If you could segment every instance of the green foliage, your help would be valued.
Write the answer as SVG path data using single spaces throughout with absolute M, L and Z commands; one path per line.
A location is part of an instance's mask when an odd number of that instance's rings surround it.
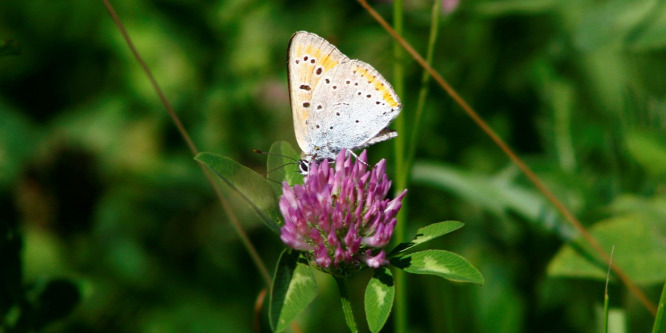
M 655 219 L 642 215 L 628 215 L 626 216 L 619 216 L 596 223 L 590 230 L 591 234 L 598 240 L 600 246 L 605 249 L 616 246 L 614 261 L 618 266 L 623 268 L 632 280 L 640 284 L 651 284 L 666 280 L 666 244 L 662 235 L 665 227 L 662 219 Z M 579 240 L 570 245 L 561 248 L 550 263 L 548 269 L 549 275 L 605 280 L 607 264 L 601 261 L 588 245 Z
M 276 181 L 276 195 L 280 195 L 282 192 L 281 182 L 286 180 L 289 185 L 299 184 L 303 184 L 303 177 L 299 172 L 297 161 L 298 161 L 299 156 L 289 143 L 283 141 L 273 143 L 270 150 L 270 155 L 267 156 L 267 178 Z
M 646 170 L 662 181 L 666 181 L 666 138 L 662 135 L 653 132 L 636 130 L 628 133 L 626 140 L 627 149 L 632 157 Z
M 393 303 L 395 291 L 394 281 L 390 270 L 385 268 L 375 269 L 373 276 L 370 280 L 365 290 L 364 304 L 365 308 L 366 318 L 369 328 L 371 332 L 379 332 L 387 321 L 391 311 Z
M 224 156 L 208 153 L 200 153 L 194 159 L 206 166 L 218 177 L 242 196 L 245 201 L 249 204 L 261 219 L 264 224 L 272 230 L 279 234 L 279 222 L 281 219 L 277 206 L 277 199 L 265 178 L 253 171 Z
M 464 258 L 452 252 L 441 250 L 427 250 L 399 256 L 391 259 L 391 264 L 409 273 L 431 275 L 439 276 L 453 281 L 462 282 L 469 282 L 479 284 L 483 284 L 484 280 L 480 272 Z
M 416 236 L 412 241 L 405 243 L 398 244 L 391 252 L 389 255 L 394 255 L 405 251 L 413 247 L 429 241 L 454 231 L 463 227 L 463 223 L 456 221 L 446 221 L 444 222 L 435 223 L 418 229 Z
M 66 279 L 52 279 L 47 281 L 40 281 L 40 283 L 26 287 L 15 284 L 11 284 L 3 285 L 7 288 L 13 288 L 12 295 L 8 298 L 4 298 L 5 301 L 12 301 L 16 302 L 12 307 L 3 311 L 4 315 L 0 323 L 0 327 L 3 332 L 23 332 L 38 331 L 43 329 L 53 322 L 66 317 L 74 310 L 81 300 L 81 288 L 73 281 Z M 5 269 L 10 268 L 5 266 Z M 12 300 L 12 297 L 17 298 Z
M 317 294 L 317 285 L 311 268 L 304 264 L 298 262 L 299 252 L 293 250 L 285 249 L 282 254 L 276 268 L 275 274 L 271 291 L 269 314 L 271 328 L 275 331 L 282 331 L 310 304 Z
M 666 332 L 666 284 L 664 284 L 662 291 L 660 300 L 658 305 L 658 309 L 653 328 L 651 333 L 662 333 Z
M 440 163 L 421 162 L 416 164 L 413 171 L 413 183 L 426 185 L 454 193 L 465 200 L 473 202 L 489 213 L 496 215 L 500 219 L 507 219 L 509 213 L 515 214 L 541 228 L 547 230 L 554 230 L 564 238 L 568 238 L 573 233 L 572 228 L 563 221 L 556 218 L 556 213 L 553 208 L 549 207 L 545 199 L 539 196 L 535 190 L 526 185 L 522 185 L 511 182 L 516 173 L 495 175 L 491 177 L 480 173 L 465 171 Z
M 65 279 L 82 291 L 75 311 L 44 326 L 43 331 L 173 332 L 200 331 L 250 332 L 254 327 L 252 305 L 264 284 L 209 186 L 100 1 L 0 1 L 0 262 L 0 317 L 4 326 L 19 319 L 22 299 L 39 300 L 38 286 Z M 650 300 L 659 300 L 666 263 L 659 260 L 666 231 L 659 225 L 665 205 L 666 97 L 666 13 L 664 1 L 650 0 L 484 0 L 461 2 L 454 12 L 441 15 L 432 65 L 528 163 L 542 180 L 607 247 L 616 244 L 616 263 L 639 281 Z M 419 128 L 412 132 L 423 71 L 404 58 L 404 138 L 418 137 L 404 221 L 407 236 L 431 222 L 452 219 L 466 222 L 463 230 L 429 241 L 428 245 L 461 254 L 483 273 L 485 287 L 416 278 L 407 275 L 410 332 L 601 332 L 595 309 L 600 306 L 606 262 L 601 261 L 486 136 L 431 82 Z M 298 158 L 282 142 L 295 146 L 285 67 L 287 43 L 292 32 L 305 29 L 326 37 L 350 57 L 368 62 L 394 84 L 392 40 L 356 2 L 229 1 L 111 2 L 199 150 L 224 155 L 257 172 L 286 161 L 251 153 L 253 148 L 281 151 Z M 256 217 L 257 209 L 227 185 L 220 188 L 266 264 L 273 266 L 284 246 L 275 233 L 277 225 Z M 301 331 L 338 332 L 343 324 L 334 283 L 320 283 L 320 297 L 298 318 Z M 404 37 L 423 55 L 428 49 L 432 2 L 404 1 Z M 658 325 L 618 283 L 610 283 L 610 319 L 615 309 L 623 312 L 625 332 L 646 332 Z M 268 190 L 276 201 L 275 181 L 300 181 L 290 165 L 267 174 L 262 186 L 259 174 L 248 173 L 252 195 Z M 391 141 L 368 148 L 371 163 L 387 157 L 389 171 L 396 170 Z M 353 304 L 360 304 L 367 277 L 360 274 L 349 281 Z M 370 2 L 386 19 L 391 19 L 392 3 Z M 551 275 L 552 267 L 566 263 L 566 275 Z M 270 324 L 262 314 L 259 329 L 268 331 Z
M 16 55 L 20 53 L 20 50 L 17 44 L 14 40 L 0 40 L 0 58 L 1 56 L 12 55 Z

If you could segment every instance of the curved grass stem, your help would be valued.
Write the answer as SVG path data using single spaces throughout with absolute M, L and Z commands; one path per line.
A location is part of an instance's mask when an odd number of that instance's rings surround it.
M 406 168 L 408 171 L 406 177 L 408 182 L 415 156 L 416 147 L 418 142 L 419 134 L 418 136 L 422 116 L 426 100 L 429 90 L 429 84 L 431 76 L 427 70 L 424 70 L 421 82 L 421 87 L 419 92 L 413 124 L 406 157 Z M 435 45 L 437 40 L 439 25 L 439 21 L 441 5 L 442 1 L 433 1 L 433 6 L 431 16 L 431 26 L 429 34 L 428 48 L 426 54 L 426 63 L 431 66 L 433 61 Z
M 108 0 L 102 0 L 106 8 L 114 22 L 120 31 L 126 43 L 142 69 L 145 73 L 154 89 L 158 95 L 160 100 L 166 109 L 193 156 L 198 155 L 198 149 L 191 139 L 179 118 L 168 101 L 165 95 L 147 65 L 134 45 L 128 33 Z M 248 236 L 242 228 L 238 220 L 235 216 L 230 206 L 223 196 L 210 173 L 205 166 L 200 164 L 202 171 L 214 190 L 233 227 L 239 236 L 245 248 L 259 271 L 267 286 L 271 286 L 271 278 L 266 267 Z
M 395 129 L 399 133 L 403 133 L 394 140 L 395 182 L 394 190 L 396 195 L 402 192 L 406 187 L 407 174 L 405 148 L 407 147 L 406 122 L 406 113 L 402 112 L 394 122 Z M 406 277 L 404 271 L 398 271 L 394 278 L 396 285 L 394 319 L 395 331 L 399 333 L 406 332 L 407 324 L 407 300 L 406 285 L 405 281 Z M 394 45 L 393 81 L 395 90 L 397 95 L 402 97 L 404 102 L 404 53 L 403 49 L 399 43 L 395 42 Z M 397 217 L 397 224 L 394 233 L 394 241 L 399 243 L 404 241 L 406 236 L 405 218 L 408 207 L 407 201 L 403 201 L 403 206 Z M 399 34 L 403 34 L 403 21 L 404 15 L 403 4 L 403 0 L 395 0 L 393 3 L 393 22 L 394 30 Z

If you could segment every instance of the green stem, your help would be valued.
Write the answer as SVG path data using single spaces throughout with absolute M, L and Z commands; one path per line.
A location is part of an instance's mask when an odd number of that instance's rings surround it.
M 666 332 L 666 284 L 665 282 L 662 292 L 654 324 L 653 328 L 652 333 L 661 333 Z
M 407 180 L 411 172 L 411 167 L 414 160 L 420 124 L 426 100 L 429 90 L 429 82 L 431 77 L 428 72 L 424 70 L 421 82 L 421 87 L 419 93 L 411 137 L 409 141 L 409 147 L 406 158 Z M 427 51 L 426 56 L 426 61 L 428 65 L 432 65 L 434 54 L 435 44 L 436 44 L 439 27 L 440 10 L 442 1 L 434 1 L 431 16 L 431 26 Z
M 406 186 L 406 177 L 401 176 L 407 173 L 405 166 L 405 149 L 407 145 L 407 139 L 409 136 L 407 132 L 406 119 L 406 112 L 402 112 L 396 119 L 394 123 L 395 128 L 398 133 L 398 137 L 394 141 L 396 184 L 394 190 L 397 195 L 403 191 Z M 405 105 L 404 82 L 404 52 L 401 45 L 395 40 L 393 51 L 394 51 L 393 86 L 396 93 L 402 100 L 402 104 Z M 394 26 L 394 30 L 401 35 L 403 34 L 403 0 L 395 0 L 393 8 Z M 404 223 L 398 223 L 394 237 L 397 242 L 403 242 L 405 237 L 404 232 Z M 405 209 L 405 203 L 403 203 L 403 212 Z
M 405 167 L 405 153 L 406 141 L 409 136 L 406 132 L 406 112 L 402 112 L 394 122 L 395 129 L 399 133 L 398 137 L 394 140 L 395 156 L 394 155 L 396 181 L 394 190 L 397 195 L 403 191 L 406 187 L 407 175 L 408 171 Z M 397 270 L 394 279 L 396 288 L 394 319 L 395 331 L 399 333 L 406 332 L 407 326 L 407 307 L 405 273 L 401 270 Z M 402 100 L 402 104 L 405 105 L 404 84 L 404 77 L 403 50 L 401 45 L 396 40 L 394 43 L 394 65 L 393 82 L 396 93 Z M 393 238 L 397 244 L 405 240 L 407 201 L 403 199 L 403 206 L 397 217 L 398 222 L 395 229 Z M 397 34 L 403 35 L 403 0 L 394 0 L 393 5 L 393 27 Z
M 611 252 L 608 268 L 607 274 L 606 281 L 604 296 L 604 304 L 603 327 L 603 333 L 608 333 L 608 324 L 609 304 L 608 285 L 610 278 L 610 274 L 613 254 L 614 252 L 614 247 L 613 245 Z
M 606 291 L 604 298 L 604 306 L 603 325 L 603 333 L 608 333 L 608 323 L 609 303 L 609 297 Z
M 340 293 L 341 298 L 342 308 L 347 326 L 348 326 L 351 332 L 358 332 L 358 328 L 353 315 L 352 307 L 349 295 L 349 290 L 346 277 L 334 276 Z
M 408 134 L 405 130 L 405 116 L 401 116 L 396 119 L 396 128 L 399 134 L 395 144 L 396 172 L 396 195 L 406 188 L 414 159 L 419 130 L 418 129 L 428 93 L 428 83 L 431 77 L 428 73 L 424 72 L 419 93 L 412 130 Z M 394 321 L 397 332 L 407 332 L 407 308 L 406 277 L 403 271 L 399 270 L 395 276 L 396 290 L 396 306 Z M 430 66 L 432 62 L 438 31 L 441 1 L 434 1 L 431 16 L 431 26 L 426 61 Z M 400 47 L 396 41 L 394 52 L 396 60 L 394 71 L 396 83 L 396 91 L 399 96 L 403 96 L 404 78 L 404 73 L 402 65 Z M 405 224 L 407 213 L 407 202 L 403 202 L 403 206 L 397 217 L 398 223 L 396 227 L 395 236 L 395 242 L 404 242 L 406 234 Z M 396 32 L 402 35 L 403 25 L 402 1 L 394 1 L 394 25 Z
M 404 171 L 404 163 L 406 140 L 408 136 L 406 132 L 406 119 L 405 112 L 402 112 L 394 122 L 395 129 L 399 134 L 394 143 L 395 152 L 396 174 L 400 175 Z M 396 93 L 402 100 L 403 106 L 405 97 L 404 92 L 404 52 L 401 45 L 395 40 L 393 47 L 394 58 L 393 79 L 393 87 Z M 403 35 L 403 0 L 395 0 L 393 8 L 394 29 L 398 35 Z M 396 193 L 400 193 L 406 184 L 396 184 Z

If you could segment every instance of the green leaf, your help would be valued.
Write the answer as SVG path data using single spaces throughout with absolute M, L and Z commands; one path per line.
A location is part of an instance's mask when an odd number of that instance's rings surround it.
M 647 13 L 639 20 L 635 26 L 626 37 L 626 42 L 632 51 L 644 52 L 663 49 L 666 44 L 666 16 L 665 3 L 662 1 L 649 1 L 647 5 L 653 7 L 647 9 Z
M 653 328 L 652 333 L 666 333 L 666 284 L 665 282 L 662 292 Z
M 475 12 L 481 15 L 486 15 L 496 17 L 511 15 L 537 15 L 551 11 L 560 3 L 554 0 L 534 0 L 530 1 L 516 0 L 496 0 L 494 1 L 483 1 L 475 2 L 472 8 Z
M 386 322 L 390 314 L 393 303 L 395 290 L 394 281 L 390 270 L 383 267 L 375 270 L 373 276 L 366 287 L 364 304 L 367 322 L 371 332 L 379 332 Z
M 408 254 L 391 259 L 391 264 L 407 272 L 417 274 L 436 275 L 453 281 L 468 282 L 479 284 L 483 284 L 484 280 L 480 272 L 465 259 L 454 253 L 442 250 L 427 250 Z
M 564 239 L 568 239 L 575 235 L 575 231 L 567 222 L 560 218 L 557 212 L 552 207 L 537 191 L 520 184 L 510 175 L 499 174 L 495 176 L 489 176 L 484 173 L 459 169 L 451 165 L 437 162 L 419 162 L 414 164 L 412 180 L 414 184 L 422 185 L 442 190 L 453 194 L 468 202 L 472 202 L 498 217 L 502 221 L 508 220 L 508 213 L 512 213 L 525 219 L 541 229 L 555 232 Z M 511 232 L 512 228 L 506 227 L 507 232 Z
M 244 200 L 248 202 L 254 211 L 258 214 L 262 221 L 274 232 L 279 233 L 279 225 L 278 223 L 281 219 L 278 208 L 278 200 L 271 186 L 264 177 L 250 169 L 224 156 L 204 152 L 197 155 L 195 159 L 207 167 L 224 182 L 240 195 Z
M 651 215 L 637 213 L 628 215 L 618 216 L 598 222 L 588 230 L 603 249 L 610 250 L 615 245 L 614 263 L 622 269 L 635 283 L 646 284 L 661 282 L 666 279 L 666 226 L 661 218 L 655 218 Z M 587 243 L 583 243 L 580 239 L 570 244 L 562 247 L 551 261 L 548 267 L 548 274 L 552 276 L 561 276 L 602 280 L 606 278 L 606 271 L 608 263 L 600 259 Z
M 303 184 L 303 177 L 299 172 L 298 165 L 297 163 L 300 158 L 297 152 L 286 142 L 280 141 L 273 144 L 270 149 L 270 154 L 267 158 L 267 174 L 269 179 L 275 180 L 274 186 L 277 195 L 281 195 L 282 190 L 281 185 L 282 181 L 287 181 L 288 185 Z
M 655 176 L 666 180 L 666 134 L 655 132 L 633 130 L 626 135 L 626 144 L 629 154 L 646 170 Z
M 12 108 L 8 105 L 0 101 L 0 164 L 1 168 L 0 177 L 0 189 L 4 189 L 8 186 L 14 186 L 26 169 L 26 164 L 29 160 L 30 156 L 36 152 L 38 139 L 38 132 L 27 116 L 22 111 Z
M 641 23 L 654 7 L 653 1 L 645 1 L 635 2 L 630 4 L 623 0 L 609 0 L 602 3 L 582 3 L 576 8 L 581 11 L 578 23 L 574 26 L 573 37 L 573 41 L 576 48 L 582 51 L 587 51 L 624 46 L 625 41 L 630 35 L 633 30 Z
M 269 320 L 271 328 L 275 331 L 282 331 L 310 304 L 317 294 L 317 287 L 315 278 L 311 269 L 306 265 L 298 263 L 299 252 L 291 249 L 285 249 L 281 255 L 276 268 L 276 272 L 273 280 L 269 310 Z
M 396 255 L 413 247 L 421 244 L 459 229 L 465 225 L 463 223 L 456 221 L 445 221 L 432 224 L 418 229 L 416 237 L 411 241 L 398 244 L 390 253 L 389 257 Z

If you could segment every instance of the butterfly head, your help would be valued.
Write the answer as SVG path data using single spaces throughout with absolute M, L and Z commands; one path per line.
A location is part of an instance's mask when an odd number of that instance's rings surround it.
M 305 159 L 301 159 L 297 162 L 298 166 L 298 170 L 301 175 L 306 176 L 307 176 L 309 171 L 311 160 Z

